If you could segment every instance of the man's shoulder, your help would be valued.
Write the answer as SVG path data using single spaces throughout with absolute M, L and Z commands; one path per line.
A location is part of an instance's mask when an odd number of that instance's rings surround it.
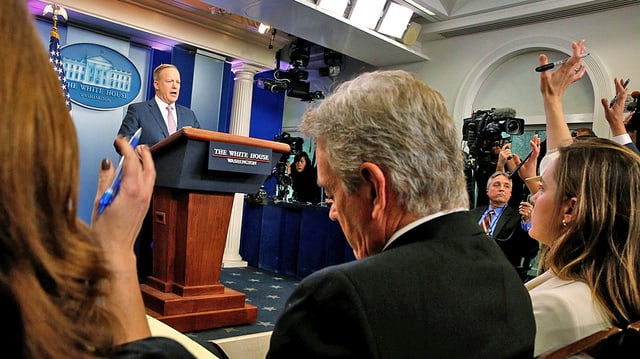
M 152 100 L 143 101 L 132 103 L 129 106 L 129 107 L 137 109 L 148 108 L 156 104 L 153 98 Z
M 503 215 L 508 216 L 520 216 L 519 212 L 519 208 L 516 206 L 511 205 L 507 205 L 504 209 L 503 211 Z

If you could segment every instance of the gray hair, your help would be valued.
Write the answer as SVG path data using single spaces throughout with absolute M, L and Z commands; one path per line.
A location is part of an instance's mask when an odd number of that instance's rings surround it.
M 355 192 L 361 183 L 358 168 L 364 162 L 372 162 L 380 167 L 390 179 L 391 185 L 401 204 L 412 214 L 427 215 L 443 210 L 470 206 L 463 171 L 463 158 L 462 151 L 457 144 L 456 127 L 448 112 L 445 102 L 441 94 L 404 71 L 378 71 L 363 74 L 350 81 L 343 83 L 318 106 L 307 110 L 303 116 L 300 129 L 304 134 L 316 140 L 322 138 L 326 140 L 329 165 L 349 194 Z
M 507 178 L 512 185 L 512 181 L 513 182 L 508 173 L 503 171 L 496 171 L 491 175 L 487 181 L 487 183 L 486 188 L 488 189 L 490 187 L 492 180 L 499 176 L 503 176 Z
M 158 81 L 160 77 L 160 72 L 165 69 L 170 68 L 172 68 L 178 70 L 178 69 L 175 65 L 171 64 L 160 64 L 154 69 L 153 74 L 153 79 L 154 81 Z

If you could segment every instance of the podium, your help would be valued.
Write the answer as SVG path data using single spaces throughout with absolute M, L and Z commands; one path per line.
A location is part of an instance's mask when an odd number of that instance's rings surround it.
M 225 287 L 219 280 L 233 202 L 234 193 L 255 193 L 269 174 L 282 153 L 291 152 L 288 144 L 199 129 L 184 128 L 151 147 L 157 174 L 150 212 L 153 238 L 153 269 L 145 284 L 140 285 L 147 313 L 182 332 L 200 330 L 255 322 L 257 318 L 257 308 L 246 303 L 246 294 Z

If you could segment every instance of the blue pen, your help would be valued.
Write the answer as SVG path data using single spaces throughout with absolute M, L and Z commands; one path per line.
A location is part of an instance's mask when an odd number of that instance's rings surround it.
M 122 173 L 124 161 L 124 156 L 122 156 L 117 167 L 115 172 L 115 176 L 111 184 L 101 197 L 99 203 L 98 214 L 101 214 L 104 210 L 107 207 L 111 204 L 117 195 L 122 181 Z M 133 135 L 128 143 L 134 148 L 137 146 L 140 138 L 142 129 L 140 127 Z

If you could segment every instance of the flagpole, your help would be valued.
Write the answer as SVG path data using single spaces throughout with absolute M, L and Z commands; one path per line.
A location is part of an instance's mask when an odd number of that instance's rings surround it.
M 67 106 L 70 112 L 72 111 L 71 102 L 71 98 L 68 91 L 66 79 L 64 71 L 62 59 L 60 55 L 60 37 L 57 30 L 58 17 L 61 16 L 66 22 L 68 19 L 67 11 L 56 3 L 48 3 L 43 10 L 43 17 L 50 13 L 52 14 L 53 25 L 50 34 L 50 44 L 49 55 L 50 61 L 59 78 Z

